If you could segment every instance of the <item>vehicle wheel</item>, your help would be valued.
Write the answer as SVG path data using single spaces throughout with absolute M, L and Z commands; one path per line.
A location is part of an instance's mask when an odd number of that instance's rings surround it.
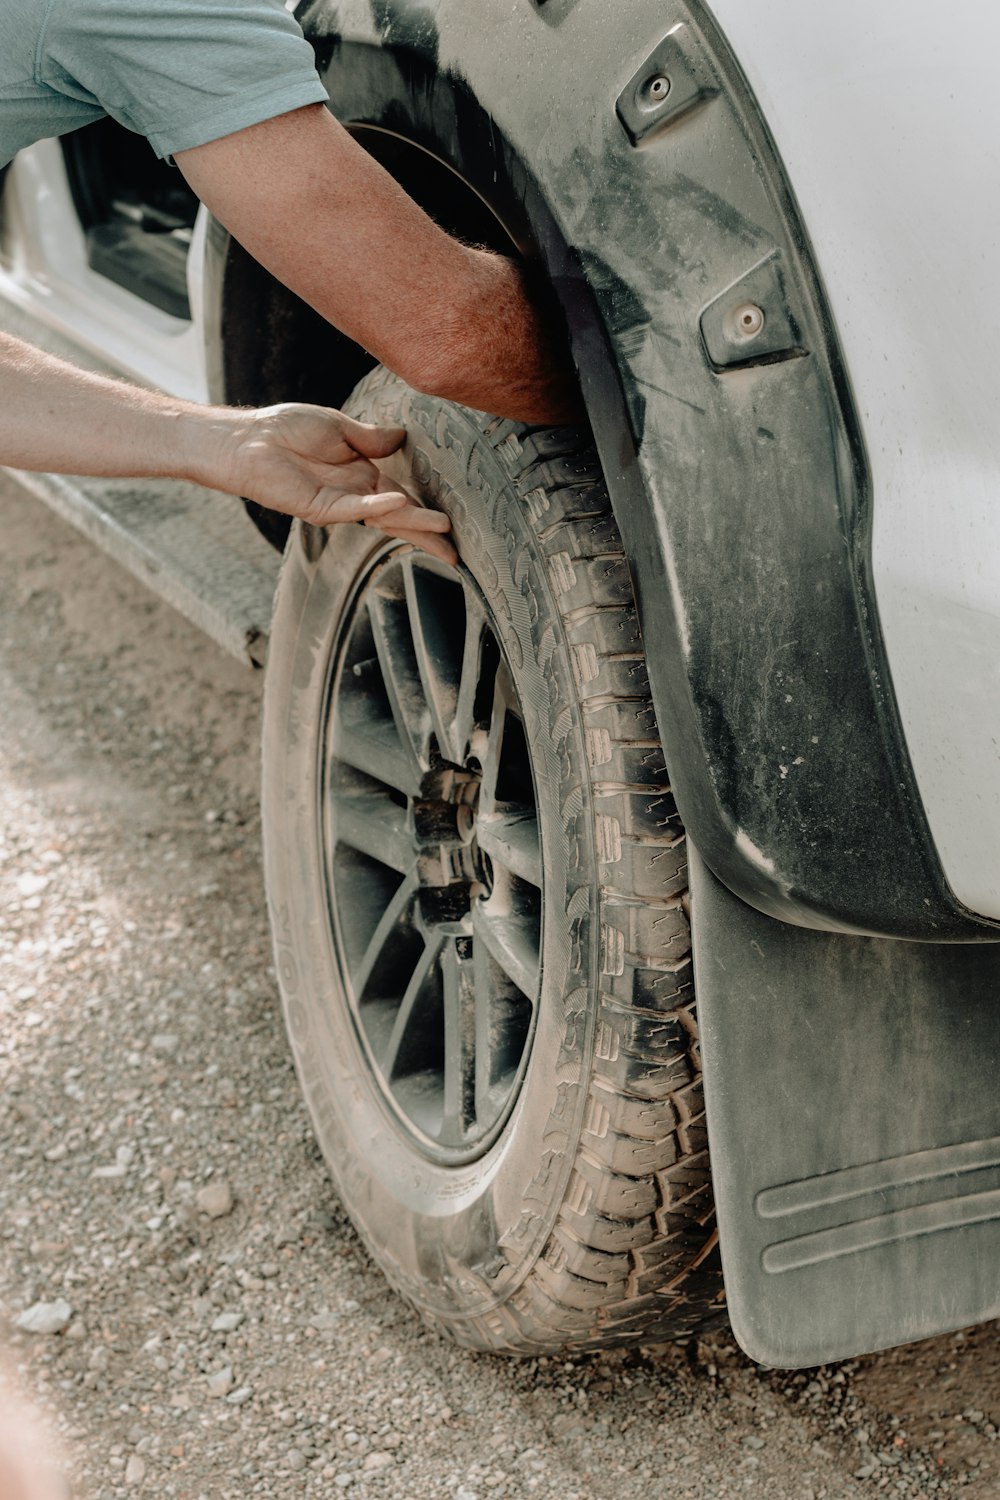
M 722 1288 L 714 1229 L 685 908 L 686 852 L 657 734 L 627 565 L 589 435 L 575 429 L 535 430 L 440 404 L 377 369 L 348 403 L 354 415 L 406 424 L 410 437 L 395 472 L 450 515 L 462 562 L 454 569 L 363 527 L 293 530 L 278 589 L 265 696 L 263 804 L 266 872 L 281 990 L 296 1061 L 319 1139 L 346 1207 L 388 1279 L 436 1326 L 469 1347 L 524 1354 L 681 1338 L 721 1316 Z

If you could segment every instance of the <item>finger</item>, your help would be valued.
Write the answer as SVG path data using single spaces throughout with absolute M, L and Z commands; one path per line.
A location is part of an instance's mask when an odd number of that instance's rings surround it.
M 413 545 L 451 565 L 457 563 L 458 557 L 457 551 L 449 539 L 438 532 L 422 530 L 415 530 L 391 525 L 385 518 L 370 518 L 365 524 Z
M 312 501 L 302 513 L 304 518 L 318 525 L 323 525 L 362 521 L 394 512 L 412 509 L 409 497 L 397 492 L 388 492 L 367 494 L 345 493 L 339 488 L 326 487 L 318 492 Z
M 446 532 L 451 529 L 451 523 L 446 514 L 441 511 L 424 506 L 405 491 L 384 489 L 380 487 L 372 499 L 382 500 L 389 494 L 393 501 L 392 511 L 380 508 L 379 513 L 393 523 L 411 530 Z
M 359 421 L 345 415 L 341 417 L 343 436 L 353 449 L 369 458 L 386 457 L 399 449 L 405 440 L 406 435 L 405 428 L 395 425 L 385 426 Z
M 399 504 L 393 510 L 380 513 L 379 525 L 384 523 L 414 531 L 444 533 L 451 531 L 451 522 L 444 513 L 408 503 Z

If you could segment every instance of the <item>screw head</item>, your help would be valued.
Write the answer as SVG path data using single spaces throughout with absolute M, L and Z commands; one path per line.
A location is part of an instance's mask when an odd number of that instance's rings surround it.
M 765 320 L 764 311 L 754 303 L 745 303 L 734 309 L 730 318 L 730 325 L 739 340 L 749 340 L 758 336 L 764 328 Z
M 664 102 L 671 90 L 671 81 L 668 75 L 660 73 L 654 75 L 645 81 L 640 90 L 640 102 L 644 108 L 650 109 L 658 106 Z

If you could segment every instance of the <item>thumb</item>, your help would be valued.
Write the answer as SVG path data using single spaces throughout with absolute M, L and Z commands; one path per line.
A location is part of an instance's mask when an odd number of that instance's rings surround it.
M 381 426 L 344 416 L 342 433 L 344 438 L 355 451 L 369 458 L 386 457 L 397 450 L 404 442 L 406 435 L 405 428 L 393 425 Z

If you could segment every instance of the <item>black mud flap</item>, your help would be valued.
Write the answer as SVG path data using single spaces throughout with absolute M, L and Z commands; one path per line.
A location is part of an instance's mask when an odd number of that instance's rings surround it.
M 809 1366 L 914 1340 L 1000 1316 L 1000 945 L 923 944 L 831 934 L 787 926 L 748 907 L 720 884 L 692 850 L 691 882 L 695 964 L 709 1133 L 727 1297 L 735 1336 L 751 1358 L 774 1366 Z

